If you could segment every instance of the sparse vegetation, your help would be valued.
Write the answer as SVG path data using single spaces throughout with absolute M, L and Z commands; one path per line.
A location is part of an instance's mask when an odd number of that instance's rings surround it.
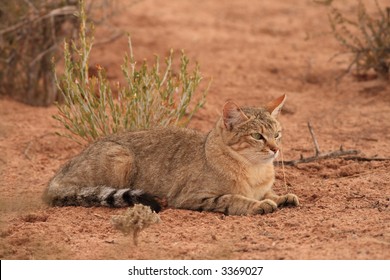
M 150 207 L 141 204 L 137 204 L 133 207 L 129 207 L 123 215 L 119 215 L 113 216 L 111 220 L 114 227 L 122 232 L 125 236 L 131 234 L 133 238 L 134 245 L 138 245 L 138 237 L 140 232 L 150 226 L 161 221 L 159 215 L 152 211 Z
M 76 38 L 80 19 L 76 16 L 79 0 L 14 0 L 12 1 L 0 1 L 0 95 L 8 95 L 15 99 L 32 105 L 43 106 L 52 105 L 54 101 L 60 99 L 54 79 L 54 75 L 51 61 L 53 57 L 58 58 L 64 38 Z M 101 44 L 110 42 L 120 37 L 124 33 L 108 23 L 110 19 L 121 9 L 116 1 L 98 0 L 87 0 L 87 9 L 90 20 L 99 25 L 104 25 L 112 32 L 112 36 L 97 42 Z M 127 6 L 132 5 L 132 1 L 126 1 Z
M 0 1 L 0 94 L 9 95 L 24 102 L 34 105 L 51 105 L 56 98 L 56 89 L 51 64 L 51 58 L 56 52 L 58 47 L 64 36 L 72 37 L 77 25 L 77 18 L 73 15 L 77 9 L 77 1 L 71 0 L 62 0 L 40 1 L 36 0 L 26 1 L 17 0 L 15 1 Z
M 363 77 L 370 71 L 374 71 L 376 75 L 389 80 L 390 66 L 390 6 L 385 9 L 381 8 L 377 0 L 375 1 L 377 8 L 377 15 L 370 16 L 363 2 L 359 0 L 357 10 L 357 16 L 355 20 L 348 19 L 340 10 L 333 6 L 330 0 L 322 3 L 330 5 L 329 18 L 333 33 L 338 42 L 346 49 L 346 53 L 352 54 L 351 62 L 348 68 L 348 73 L 351 69 L 355 69 L 357 77 Z
M 204 104 L 208 87 L 202 91 L 201 95 L 196 101 L 192 103 L 196 91 L 202 79 L 197 63 L 190 74 L 188 68 L 189 60 L 182 51 L 180 59 L 180 67 L 175 74 L 172 64 L 174 59 L 172 49 L 165 61 L 165 69 L 162 70 L 157 56 L 154 65 L 150 68 L 145 60 L 138 69 L 133 54 L 131 42 L 129 37 L 129 54 L 126 54 L 122 68 L 126 85 L 117 84 L 116 90 L 112 90 L 110 82 L 106 78 L 104 68 L 96 66 L 96 76 L 90 76 L 89 69 L 89 55 L 92 49 L 93 37 L 87 35 L 86 17 L 83 5 L 80 5 L 80 32 L 78 42 L 64 43 L 65 71 L 61 77 L 56 77 L 56 84 L 63 96 L 64 100 L 63 104 L 58 104 L 58 114 L 53 117 L 62 123 L 69 133 L 63 135 L 80 143 L 84 141 L 89 142 L 103 136 L 121 131 L 171 125 L 186 125 L 193 115 Z

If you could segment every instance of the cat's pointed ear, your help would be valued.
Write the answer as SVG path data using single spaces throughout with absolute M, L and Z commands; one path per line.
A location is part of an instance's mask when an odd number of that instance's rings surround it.
M 243 112 L 238 105 L 231 101 L 227 101 L 224 106 L 223 109 L 223 122 L 226 129 L 230 130 L 237 125 L 238 125 L 248 120 L 248 118 Z
M 284 94 L 278 98 L 268 103 L 265 107 L 272 117 L 276 118 L 280 112 L 287 98 L 288 97 Z

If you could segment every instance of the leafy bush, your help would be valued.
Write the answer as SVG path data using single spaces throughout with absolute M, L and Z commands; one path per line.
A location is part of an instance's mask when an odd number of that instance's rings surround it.
M 348 68 L 348 73 L 354 66 L 357 75 L 361 77 L 367 74 L 369 70 L 374 70 L 378 76 L 388 79 L 390 68 L 390 6 L 384 10 L 380 7 L 377 1 L 375 1 L 378 12 L 378 16 L 374 18 L 368 14 L 367 10 L 364 4 L 359 0 L 358 3 L 357 16 L 356 20 L 347 19 L 338 9 L 331 5 L 330 7 L 329 18 L 333 33 L 338 42 L 346 49 L 348 53 L 352 54 L 352 60 Z M 333 1 L 328 1 L 329 4 Z
M 147 128 L 156 126 L 179 125 L 186 125 L 196 111 L 204 104 L 208 88 L 202 91 L 201 96 L 192 104 L 194 94 L 202 79 L 197 63 L 191 73 L 188 72 L 189 60 L 182 51 L 180 59 L 180 68 L 175 76 L 173 69 L 173 50 L 165 60 L 165 70 L 161 69 L 158 56 L 156 57 L 154 65 L 150 68 L 145 60 L 138 69 L 133 54 L 131 42 L 129 37 L 129 54 L 126 54 L 122 68 L 126 83 L 125 87 L 118 83 L 115 95 L 102 67 L 97 66 L 97 75 L 90 77 L 89 68 L 89 55 L 92 49 L 93 38 L 86 35 L 86 17 L 83 5 L 80 5 L 80 32 L 78 42 L 72 42 L 70 47 L 68 43 L 64 43 L 64 51 L 65 69 L 64 73 L 59 79 L 56 75 L 56 84 L 63 96 L 64 104 L 57 104 L 58 115 L 52 116 L 62 123 L 70 133 L 63 135 L 79 142 L 85 141 L 89 142 L 108 134 L 129 130 Z

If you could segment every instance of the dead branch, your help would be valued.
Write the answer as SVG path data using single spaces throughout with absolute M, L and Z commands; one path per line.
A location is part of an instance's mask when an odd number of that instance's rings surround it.
M 41 21 L 47 18 L 58 16 L 68 15 L 72 15 L 76 13 L 77 9 L 75 6 L 66 6 L 59 8 L 55 9 L 44 15 L 40 16 L 38 16 L 30 20 L 24 20 L 16 24 L 0 30 L 0 35 L 2 35 L 16 30 L 19 29 L 25 25 L 30 25 L 35 22 L 37 21 Z
M 294 166 L 300 163 L 308 163 L 325 159 L 332 158 L 336 158 L 341 157 L 346 160 L 365 161 L 390 161 L 390 158 L 373 157 L 355 156 L 347 156 L 350 155 L 356 155 L 361 152 L 357 150 L 344 150 L 342 146 L 340 146 L 340 149 L 326 153 L 321 153 L 319 147 L 318 142 L 314 133 L 314 131 L 309 121 L 307 125 L 312 138 L 313 143 L 315 150 L 315 155 L 310 157 L 305 158 L 301 155 L 300 159 L 287 161 L 283 161 L 284 165 Z M 275 163 L 278 164 L 282 162 L 280 161 Z
M 293 166 L 294 166 L 300 163 L 308 163 L 325 159 L 342 157 L 348 155 L 354 155 L 359 153 L 359 151 L 357 150 L 347 150 L 339 149 L 341 150 L 332 151 L 327 153 L 323 153 L 310 157 L 305 157 L 307 158 L 301 157 L 302 158 L 296 160 L 284 161 L 284 165 Z
M 29 64 L 30 67 L 32 67 L 38 62 L 46 55 L 49 53 L 54 51 L 58 46 L 58 44 L 56 43 L 54 44 L 48 48 L 37 55 Z
M 390 161 L 390 158 L 374 157 L 370 157 L 354 156 L 350 156 L 348 157 L 344 157 L 345 160 L 349 160 L 362 161 Z
M 287 161 L 278 161 L 274 163 L 277 164 L 282 163 L 285 165 L 294 166 L 300 163 L 308 163 L 325 159 L 342 157 L 344 156 L 351 155 L 355 155 L 359 153 L 359 151 L 357 150 L 344 150 L 342 146 L 341 145 L 339 150 L 337 150 L 325 153 L 321 153 L 314 131 L 309 121 L 307 125 L 312 138 L 313 143 L 315 151 L 315 155 L 310 157 L 306 157 L 306 158 L 301 155 L 300 159 Z M 352 158 L 354 157 L 349 157 Z

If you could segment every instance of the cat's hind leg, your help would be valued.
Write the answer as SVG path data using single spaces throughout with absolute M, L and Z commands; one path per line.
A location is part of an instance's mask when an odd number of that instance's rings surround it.
M 63 166 L 50 182 L 44 195 L 44 199 L 49 205 L 56 206 L 101 206 L 118 207 L 131 206 L 137 203 L 148 205 L 155 211 L 160 211 L 160 206 L 151 195 L 145 193 L 141 190 L 135 190 L 130 187 L 136 173 L 136 165 L 133 153 L 126 147 L 115 142 L 109 141 L 101 141 L 93 144 L 76 157 Z

